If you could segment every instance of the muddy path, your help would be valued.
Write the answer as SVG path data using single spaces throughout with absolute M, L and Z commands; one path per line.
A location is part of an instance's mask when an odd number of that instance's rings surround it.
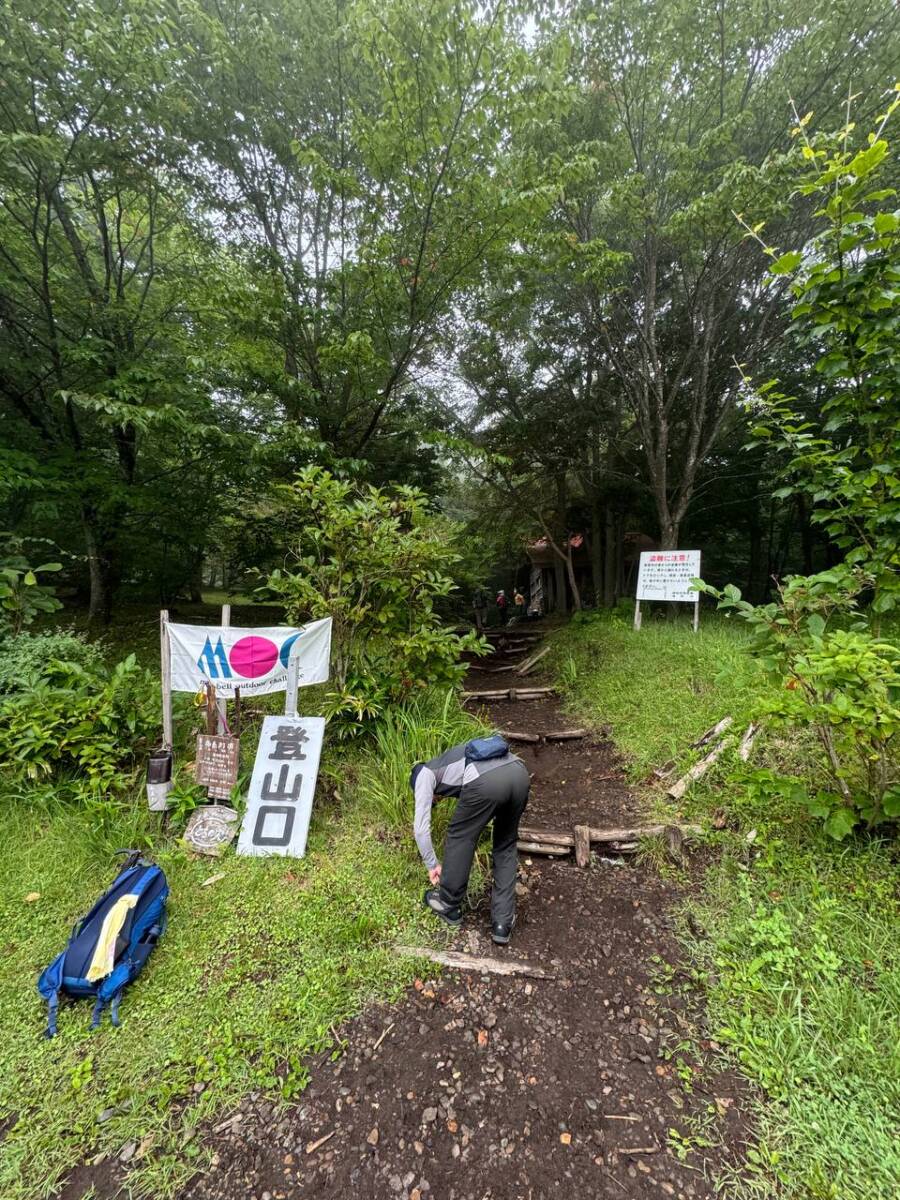
M 594 853 L 587 870 L 566 859 L 520 857 L 518 919 L 512 945 L 501 951 L 490 943 L 487 896 L 478 903 L 452 941 L 456 950 L 540 964 L 554 978 L 536 979 L 447 971 L 438 979 L 424 976 L 397 1006 L 370 1009 L 339 1031 L 347 1049 L 337 1061 L 319 1060 L 299 1105 L 283 1110 L 253 1095 L 204 1136 L 214 1164 L 181 1192 L 179 1200 L 292 1200 L 296 1197 L 420 1200 L 537 1200 L 554 1196 L 629 1198 L 670 1197 L 710 1200 L 716 1178 L 741 1160 L 746 1134 L 737 1079 L 713 1067 L 714 1052 L 701 1026 L 696 995 L 659 981 L 680 979 L 673 913 L 680 887 L 631 859 Z M 607 827 L 641 819 L 640 808 L 628 789 L 614 747 L 604 740 L 583 740 L 517 748 L 534 776 L 526 825 L 570 831 L 575 822 Z M 496 728 L 535 732 L 572 726 L 554 697 L 537 701 L 491 703 L 486 710 Z M 508 687 L 514 676 L 494 669 L 522 659 L 498 650 L 487 664 L 473 665 L 467 681 L 472 690 Z

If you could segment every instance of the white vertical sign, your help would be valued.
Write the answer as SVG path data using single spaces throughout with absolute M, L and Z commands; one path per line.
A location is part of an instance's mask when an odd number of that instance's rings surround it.
M 321 717 L 267 716 L 264 720 L 248 794 L 247 807 L 237 847 L 237 853 L 252 856 L 278 855 L 304 857 L 326 720 Z

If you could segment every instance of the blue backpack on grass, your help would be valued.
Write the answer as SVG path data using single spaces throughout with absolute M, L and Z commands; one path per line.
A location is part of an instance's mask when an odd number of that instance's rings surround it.
M 119 1026 L 118 1009 L 124 987 L 140 973 L 166 927 L 166 902 L 170 890 L 162 869 L 133 852 L 110 887 L 74 927 L 66 947 L 42 973 L 37 984 L 40 995 L 48 1001 L 48 1021 L 45 1036 L 51 1038 L 57 1033 L 57 1012 L 60 995 L 95 998 L 91 1029 L 98 1028 L 104 1007 L 110 1005 L 112 1025 Z

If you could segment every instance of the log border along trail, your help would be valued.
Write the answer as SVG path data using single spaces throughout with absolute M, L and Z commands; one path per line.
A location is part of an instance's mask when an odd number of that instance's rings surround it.
M 563 858 L 519 852 L 518 923 L 508 948 L 490 943 L 488 897 L 480 895 L 458 931 L 434 930 L 441 950 L 398 944 L 393 951 L 421 959 L 420 977 L 397 1004 L 371 1008 L 334 1031 L 335 1047 L 319 1055 L 299 1103 L 284 1110 L 252 1095 L 199 1140 L 212 1165 L 180 1192 L 180 1200 L 292 1200 L 354 1196 L 404 1200 L 539 1200 L 564 1187 L 567 1195 L 602 1198 L 713 1200 L 715 1176 L 740 1161 L 745 1136 L 739 1080 L 716 1069 L 696 997 L 664 981 L 679 977 L 679 949 L 674 933 L 674 908 L 682 889 L 634 853 L 634 835 L 648 824 L 626 783 L 614 746 L 578 728 L 549 691 L 527 704 L 506 698 L 483 706 L 495 726 L 537 736 L 515 745 L 534 776 L 522 834 L 553 841 Z M 594 832 L 618 831 L 618 854 Z M 488 676 L 473 666 L 468 686 L 476 692 Z M 697 1122 L 704 1122 L 703 1139 L 691 1136 Z M 504 653 L 496 653 L 491 666 L 504 664 Z

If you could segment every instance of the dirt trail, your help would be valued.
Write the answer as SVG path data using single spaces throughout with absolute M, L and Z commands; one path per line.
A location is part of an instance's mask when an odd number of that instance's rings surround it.
M 501 951 L 490 943 L 487 898 L 481 901 L 454 938 L 453 949 L 531 961 L 554 973 L 552 981 L 448 971 L 439 981 L 425 978 L 396 1006 L 369 1010 L 340 1030 L 348 1050 L 336 1063 L 320 1059 L 299 1105 L 284 1111 L 253 1095 L 205 1137 L 215 1166 L 184 1189 L 179 1200 L 292 1200 L 296 1197 L 420 1200 L 543 1200 L 565 1187 L 565 1196 L 702 1199 L 715 1195 L 712 1180 L 740 1154 L 745 1139 L 737 1081 L 696 1060 L 688 1046 L 694 1031 L 691 996 L 655 994 L 661 964 L 679 959 L 670 916 L 679 888 L 630 860 L 613 861 L 594 854 L 589 869 L 578 869 L 572 860 L 520 859 L 518 922 L 511 947 Z M 612 745 L 600 739 L 520 749 L 534 777 L 527 825 L 570 830 L 575 822 L 609 826 L 640 817 Z M 556 699 L 488 705 L 489 717 L 498 728 L 537 731 L 570 727 Z M 513 675 L 472 669 L 468 682 L 473 689 L 509 687 Z M 491 667 L 514 660 L 495 653 Z

